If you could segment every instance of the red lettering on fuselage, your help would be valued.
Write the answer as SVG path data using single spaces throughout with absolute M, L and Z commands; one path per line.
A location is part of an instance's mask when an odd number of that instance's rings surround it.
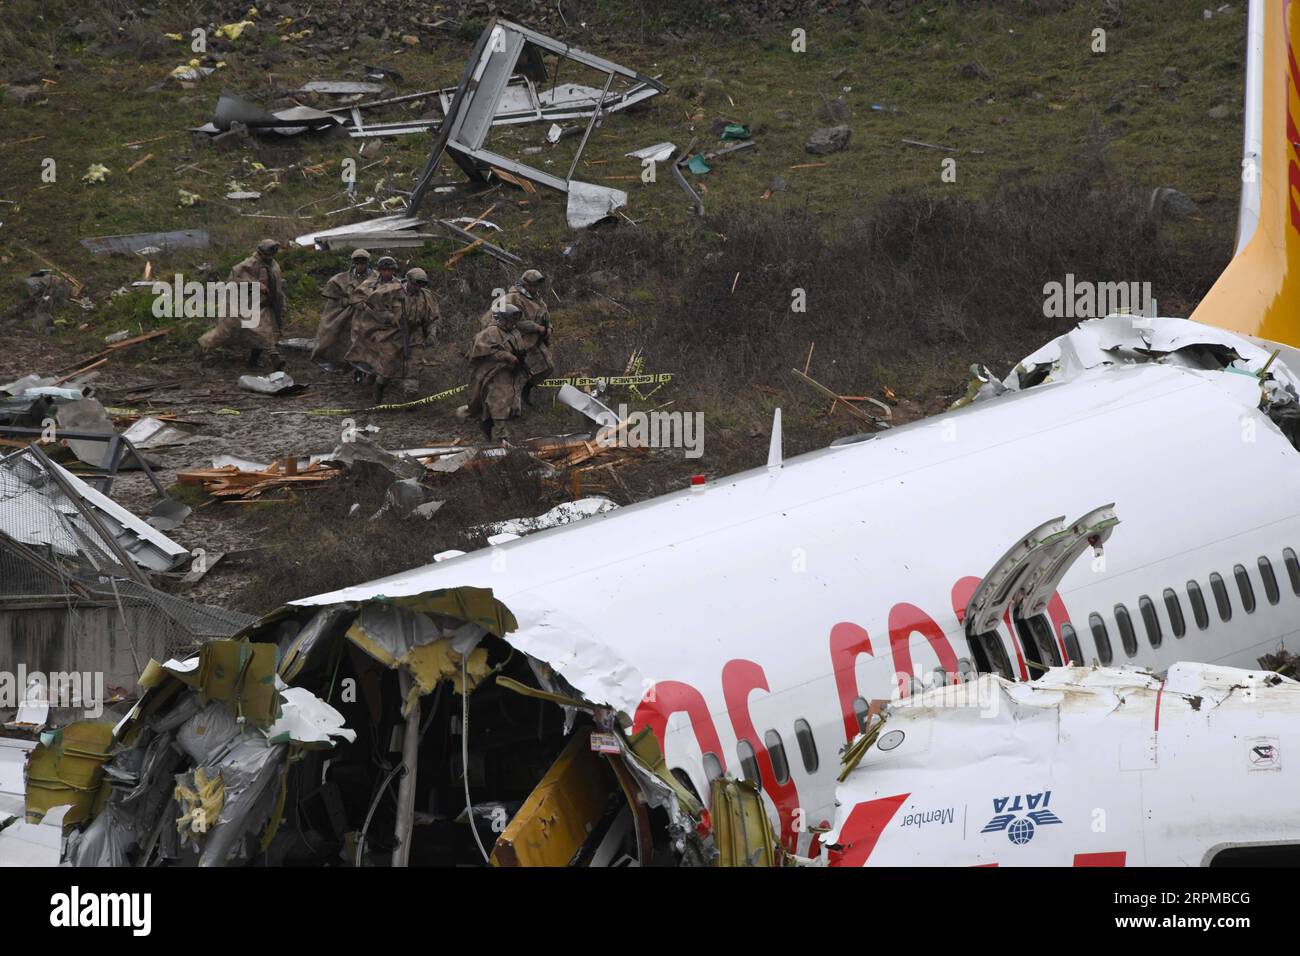
M 900 603 L 891 608 L 888 619 L 889 637 L 895 674 L 915 677 L 909 639 L 912 632 L 921 633 L 939 659 L 940 665 L 950 677 L 958 672 L 957 658 L 941 627 L 920 608 L 909 603 Z M 911 688 L 900 688 L 905 693 L 909 693 Z
M 763 788 L 772 798 L 778 809 L 782 840 L 790 851 L 795 851 L 796 830 L 795 814 L 800 810 L 798 794 L 787 764 L 785 783 L 778 783 L 764 738 L 758 734 L 749 713 L 749 697 L 753 690 L 770 691 L 762 666 L 746 659 L 734 659 L 725 664 L 722 673 L 724 698 L 737 740 L 746 740 L 753 746 L 758 764 Z
M 634 720 L 633 732 L 638 732 L 645 727 L 650 727 L 660 743 L 661 751 L 666 747 L 665 738 L 668 719 L 674 713 L 685 712 L 689 719 L 697 741 L 702 753 L 713 753 L 719 761 L 723 771 L 726 772 L 726 759 L 706 701 L 702 694 L 691 685 L 676 681 L 659 681 L 649 690 L 637 708 Z
M 783 841 L 793 849 L 795 816 L 800 800 L 791 774 L 784 784 L 778 783 L 770 754 L 749 715 L 749 695 L 755 690 L 771 692 L 763 668 L 753 660 L 737 659 L 727 662 L 721 674 L 725 707 L 737 739 L 747 740 L 754 749 L 762 786 L 778 807 Z M 727 769 L 727 760 L 706 699 L 694 686 L 678 681 L 660 681 L 638 705 L 634 719 L 634 732 L 649 726 L 666 752 L 666 731 L 669 718 L 676 713 L 686 713 L 701 752 L 715 754 L 724 773 Z M 896 674 L 915 677 L 910 640 L 914 632 L 922 635 L 951 679 L 958 674 L 958 657 L 940 625 L 918 606 L 906 602 L 893 605 L 888 616 L 888 633 L 893 666 Z M 857 657 L 875 655 L 868 631 L 852 621 L 842 621 L 830 628 L 829 651 L 846 740 L 851 741 L 859 732 L 853 704 L 862 694 L 859 690 L 856 673 Z M 959 624 L 964 623 L 966 606 L 981 580 L 968 575 L 959 579 L 951 589 L 952 609 Z M 1061 627 L 1070 620 L 1061 596 L 1054 593 L 1046 610 L 1064 660 L 1068 657 L 1061 634 Z M 1022 679 L 1028 679 L 1028 670 L 1008 611 L 1005 621 Z
M 851 742 L 860 730 L 854 708 L 854 702 L 859 696 L 855 666 L 857 657 L 862 654 L 875 656 L 866 630 L 851 622 L 841 622 L 832 627 L 830 637 L 830 654 L 847 741 Z

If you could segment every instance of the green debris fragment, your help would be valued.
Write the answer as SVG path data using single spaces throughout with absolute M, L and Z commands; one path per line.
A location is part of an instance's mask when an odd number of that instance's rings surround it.
M 701 155 L 694 155 L 688 163 L 687 167 L 693 174 L 700 175 L 708 173 L 711 168 Z

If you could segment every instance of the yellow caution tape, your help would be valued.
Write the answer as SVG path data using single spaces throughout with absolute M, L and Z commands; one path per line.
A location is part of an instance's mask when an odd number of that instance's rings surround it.
M 574 376 L 548 379 L 538 385 L 544 388 L 558 388 L 565 384 L 581 387 L 602 383 L 606 386 L 634 386 L 670 382 L 673 377 L 673 373 L 650 373 L 641 375 L 592 377 Z M 404 410 L 440 401 L 467 390 L 468 385 L 464 384 L 410 402 L 378 405 L 359 409 L 331 408 L 310 410 L 307 414 L 325 416 L 333 416 L 374 412 Z

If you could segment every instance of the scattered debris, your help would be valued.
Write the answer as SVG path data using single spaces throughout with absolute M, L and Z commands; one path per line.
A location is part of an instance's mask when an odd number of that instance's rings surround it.
M 385 88 L 382 84 L 370 82 L 316 80 L 305 83 L 297 92 L 306 94 L 317 93 L 323 94 L 338 95 L 381 94 Z
M 627 192 L 615 189 L 578 181 L 571 181 L 568 185 L 568 197 L 566 215 L 568 225 L 572 228 L 585 228 L 610 216 L 627 204 Z
M 494 535 L 507 534 L 520 536 L 533 532 L 572 523 L 585 518 L 607 513 L 618 508 L 617 503 L 605 497 L 587 497 L 557 505 L 541 515 L 531 518 L 516 518 L 491 523 L 482 529 Z
M 242 640 L 213 640 L 188 660 L 151 661 L 138 680 L 145 693 L 124 721 L 116 726 L 78 722 L 64 729 L 61 747 L 41 745 L 34 751 L 28 776 L 29 820 L 67 797 L 55 791 L 45 803 L 31 799 L 46 767 L 60 767 L 56 756 L 67 752 L 68 742 L 90 734 L 91 745 L 76 747 L 93 762 L 75 788 L 70 824 L 88 824 L 68 837 L 63 859 L 74 866 L 121 866 L 183 859 L 195 866 L 215 866 L 261 856 L 280 828 L 290 767 L 306 755 L 329 751 L 338 743 L 357 739 L 336 709 L 304 688 L 290 687 L 277 677 L 275 645 Z M 97 800 L 101 779 L 107 786 L 108 800 Z
M 56 371 L 65 371 L 71 368 L 79 368 L 83 369 L 91 363 L 94 363 L 101 359 L 109 357 L 122 350 L 169 334 L 170 328 L 159 329 L 115 343 L 105 350 L 61 368 Z
M 1180 191 L 1166 187 L 1161 187 L 1153 190 L 1150 202 L 1150 211 L 1157 216 L 1163 216 L 1174 219 L 1183 219 L 1196 213 L 1199 207 L 1196 202 Z
M 290 375 L 283 371 L 276 371 L 266 376 L 244 375 L 239 378 L 239 387 L 246 390 L 261 394 L 279 396 L 287 396 L 297 394 L 307 389 L 309 385 L 296 383 Z
M 805 144 L 805 151 L 810 154 L 819 155 L 837 152 L 842 150 L 847 146 L 851 136 L 851 127 L 842 124 L 836 126 L 819 129 L 813 132 Z
M 300 469 L 297 458 L 289 458 L 282 462 L 278 461 L 261 470 L 245 470 L 235 465 L 177 472 L 177 481 L 183 485 L 201 485 L 208 495 L 219 500 L 251 500 L 259 497 L 266 491 L 278 488 L 312 486 L 334 478 L 340 474 L 339 470 L 315 462 Z
M 164 251 L 174 249 L 197 248 L 207 248 L 209 243 L 209 233 L 203 229 L 188 229 L 163 232 L 92 237 L 80 240 L 81 244 L 95 255 L 103 255 L 113 253 L 135 253 L 141 250 L 152 247 Z M 185 194 L 182 189 L 182 201 Z
M 316 132 L 339 126 L 341 122 L 338 117 L 330 113 L 303 106 L 297 106 L 272 112 L 267 111 L 228 91 L 222 91 L 212 121 L 191 131 L 213 135 L 231 131 L 237 125 L 257 133 L 272 133 L 284 136 L 296 135 L 308 130 Z
M 666 161 L 677 149 L 672 142 L 663 142 L 658 144 L 623 154 L 627 157 L 639 159 L 644 161 L 648 159 L 657 163 Z
M 695 189 L 687 182 L 681 170 L 684 165 L 688 162 L 691 151 L 697 141 L 693 138 L 688 145 L 671 165 L 671 170 L 675 180 L 691 199 L 693 211 L 696 215 L 703 216 L 705 211 L 703 203 Z
M 215 72 L 215 68 L 202 66 L 200 60 L 194 59 L 176 67 L 168 74 L 169 78 L 185 83 L 198 81 Z
M 88 548 L 114 557 L 125 570 L 143 582 L 136 569 L 158 572 L 171 571 L 189 559 L 189 551 L 150 526 L 47 457 L 35 444 L 0 458 L 0 531 L 20 544 L 48 546 L 54 553 L 70 557 L 86 553 Z
M 81 178 L 81 181 L 89 184 L 105 182 L 110 173 L 109 167 L 101 164 L 92 164 Z
M 940 150 L 952 153 L 957 153 L 962 151 L 958 148 L 949 146 L 933 144 L 904 138 L 899 141 L 905 144 L 925 148 Z
M 147 450 L 187 444 L 202 440 L 202 436 L 196 435 L 154 417 L 145 417 L 136 421 L 132 426 L 122 433 L 122 437 L 128 439 L 137 449 Z
M 418 247 L 431 238 L 453 238 L 483 251 L 501 261 L 513 266 L 522 266 L 523 259 L 502 248 L 473 235 L 450 220 L 429 220 L 399 215 L 386 217 L 301 235 L 294 240 L 296 244 L 325 250 L 346 247 L 387 248 Z M 427 232 L 422 229 L 426 226 L 432 226 L 441 232 Z
M 832 400 L 831 413 L 837 408 L 842 408 L 855 417 L 874 428 L 881 429 L 890 427 L 888 421 L 892 416 L 892 409 L 883 402 L 867 396 L 844 396 L 834 392 L 804 372 L 797 369 L 790 369 L 796 376 Z M 872 416 L 856 406 L 852 402 L 867 402 L 879 408 L 882 413 L 881 417 Z
M 444 108 L 445 117 L 432 150 L 411 197 L 409 209 L 413 212 L 420 207 L 444 150 L 474 181 L 485 181 L 494 167 L 560 192 L 568 192 L 587 140 L 603 115 L 667 90 L 659 81 L 506 20 L 490 20 L 477 42 L 456 90 Z M 561 61 L 571 61 L 606 74 L 605 86 L 594 101 L 587 92 L 581 92 L 590 114 L 582 139 L 564 178 L 517 162 L 483 147 L 513 75 L 519 73 L 540 83 L 547 77 L 544 55 L 554 54 Z M 616 77 L 632 84 L 620 99 L 611 103 L 609 99 Z M 544 115 L 540 109 L 534 114 L 537 120 L 562 118 Z

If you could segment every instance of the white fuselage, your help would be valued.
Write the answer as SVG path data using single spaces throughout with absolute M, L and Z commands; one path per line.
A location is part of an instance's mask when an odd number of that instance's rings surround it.
M 839 751 L 857 730 L 855 705 L 892 695 L 899 672 L 922 676 L 972 655 L 958 617 L 976 583 L 1017 538 L 1056 515 L 1071 520 L 1111 501 L 1119 520 L 1100 564 L 1085 554 L 1057 588 L 1088 663 L 1099 656 L 1088 623 L 1094 611 L 1105 621 L 1114 661 L 1160 668 L 1180 659 L 1251 667 L 1262 653 L 1294 641 L 1300 600 L 1284 565 L 1284 548 L 1300 548 L 1300 454 L 1254 405 L 1259 387 L 1250 376 L 1146 364 L 1089 369 L 1064 382 L 1040 385 L 835 447 L 429 566 L 297 603 L 313 604 L 465 586 L 488 587 L 519 621 L 510 643 L 549 665 L 590 700 L 617 708 L 661 735 L 667 761 L 706 795 L 710 770 L 742 774 L 742 740 L 752 748 L 764 789 L 777 805 L 786 844 L 807 850 L 803 829 L 832 819 Z M 1144 594 L 1154 602 L 1164 640 L 1152 648 L 1138 606 Z M 1126 654 L 1115 619 L 1115 605 L 1126 605 L 1138 638 L 1134 654 Z M 1231 619 L 1221 621 L 1209 579 L 1221 574 L 1231 603 Z M 1186 588 L 1196 581 L 1208 606 L 1208 627 L 1198 627 Z M 1186 634 L 1176 638 L 1163 595 L 1169 588 L 1179 597 Z M 1241 564 L 1254 592 L 1255 610 L 1247 614 L 1232 569 Z M 1269 603 L 1258 560 L 1270 561 L 1280 596 Z M 1005 623 L 1003 638 L 1014 663 L 1020 650 Z

